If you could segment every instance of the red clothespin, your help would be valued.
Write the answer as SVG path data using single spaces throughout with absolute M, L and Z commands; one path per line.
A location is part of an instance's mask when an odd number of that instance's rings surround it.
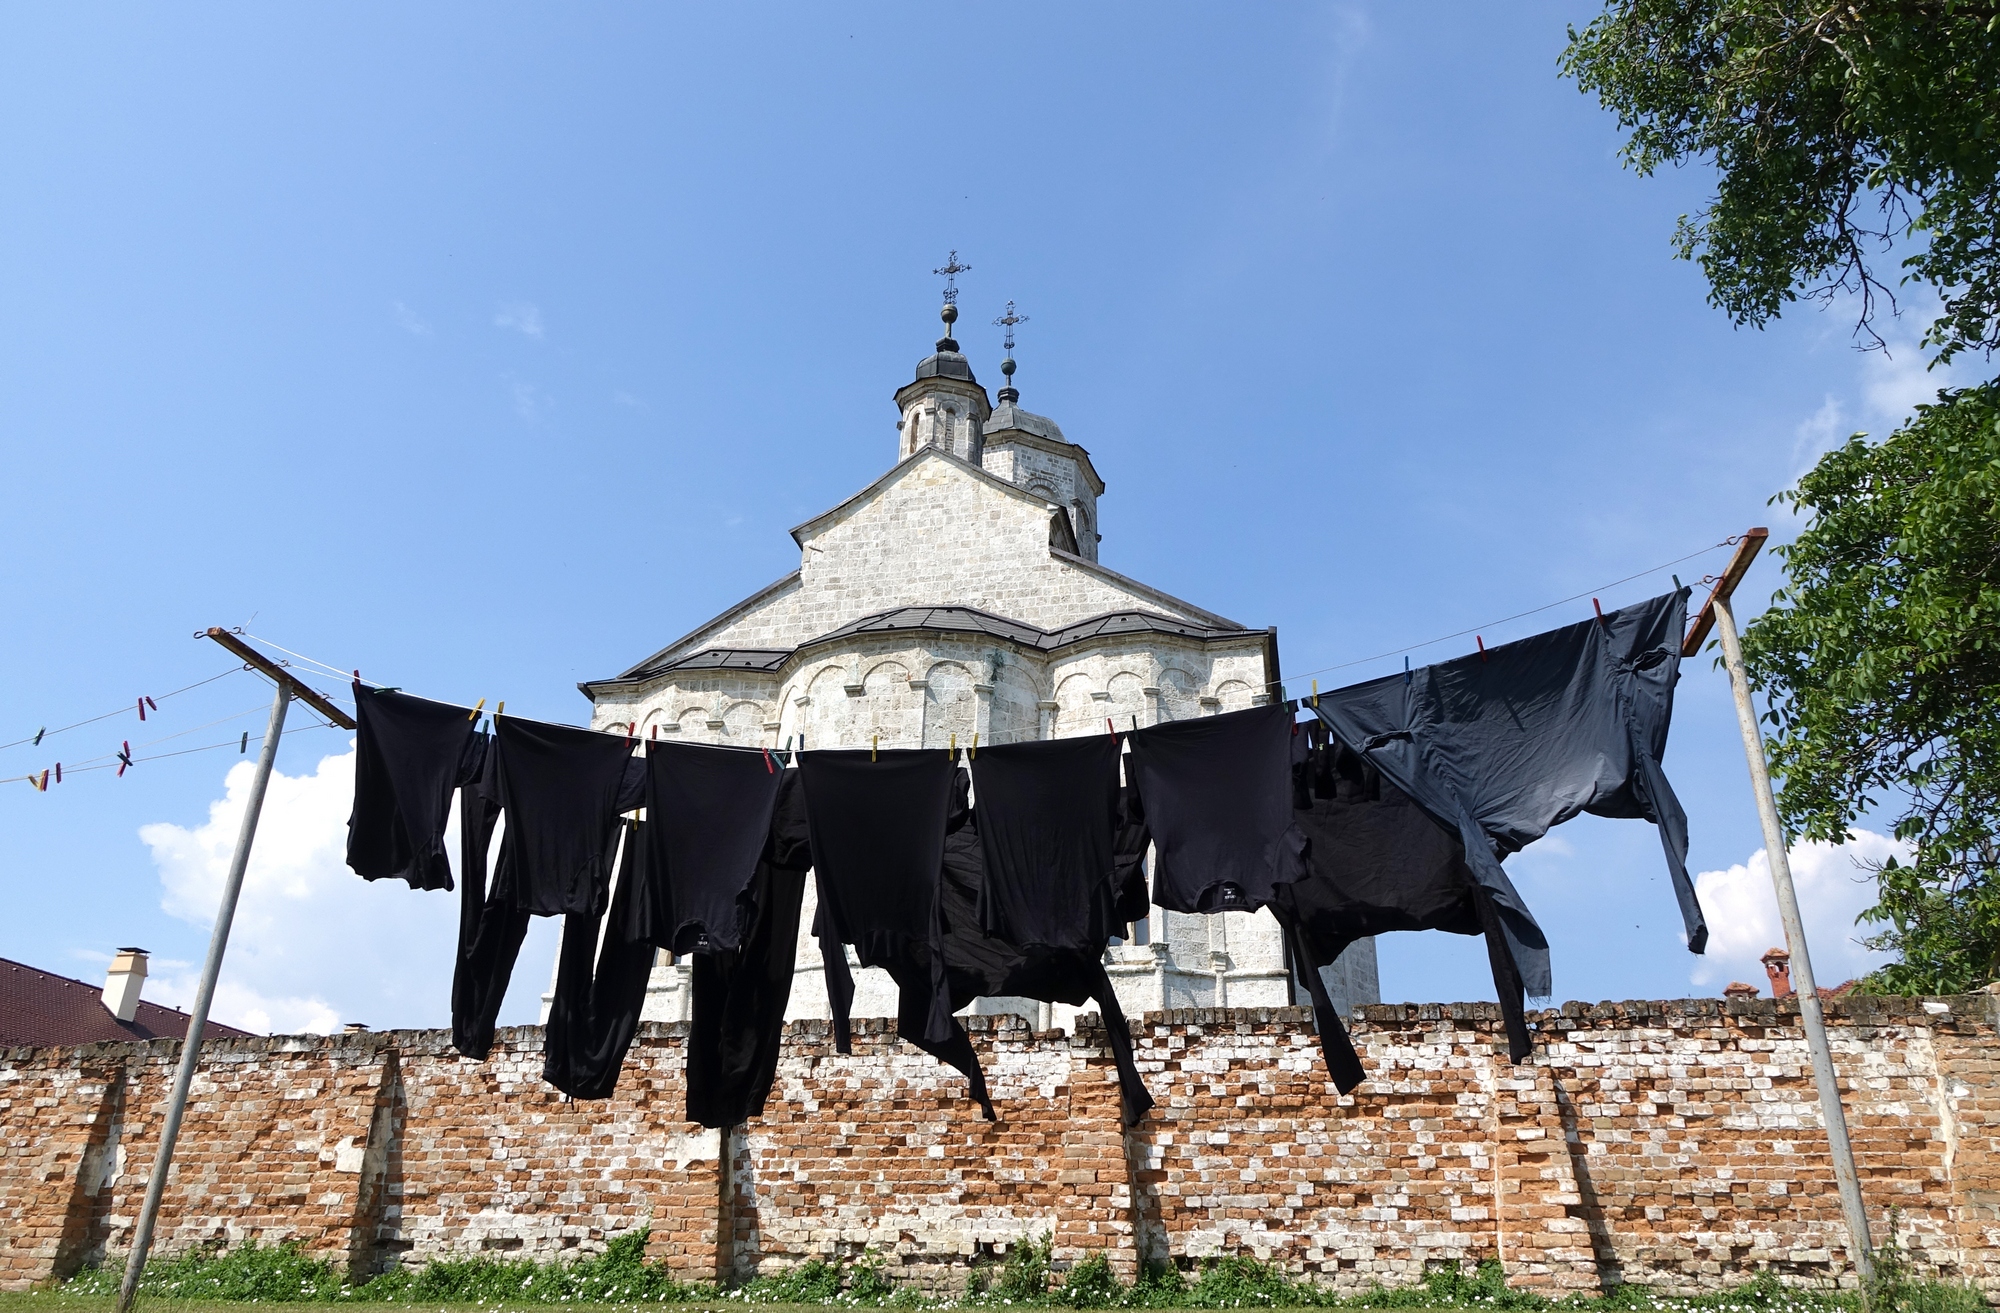
M 649 739 L 653 741 L 657 741 L 659 724 L 655 723 L 649 727 Z
M 49 784 L 49 770 L 45 769 L 39 776 L 30 778 L 40 792 L 46 792 Z
M 1483 640 L 1483 636 L 1476 635 L 1476 641 L 1483 664 L 1487 659 L 1486 652 L 1484 648 Z
M 146 698 L 142 696 L 137 699 L 137 707 L 139 718 L 143 723 L 147 718 L 147 713 Z
M 149 695 L 143 699 L 148 706 L 152 711 L 157 711 L 157 704 Z
M 54 767 L 54 777 L 55 783 L 60 784 L 62 781 L 62 771 L 60 762 L 57 762 Z
M 775 774 L 775 768 L 768 748 L 762 748 L 763 755 L 767 770 L 767 774 Z
M 1116 735 L 1115 726 L 1111 717 L 1107 716 L 1107 731 L 1114 736 Z
M 127 768 L 134 764 L 130 754 L 129 741 L 122 741 L 121 750 L 117 753 L 120 763 L 115 777 L 121 778 Z
M 1600 624 L 1604 623 L 1605 618 L 1598 599 L 1593 596 L 1592 600 L 1597 619 Z

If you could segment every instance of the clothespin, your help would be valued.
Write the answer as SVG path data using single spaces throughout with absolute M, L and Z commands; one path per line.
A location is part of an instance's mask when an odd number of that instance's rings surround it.
M 247 730 L 242 733 L 239 745 L 239 755 L 247 754 L 247 744 L 248 736 Z
M 62 782 L 62 773 L 61 762 L 56 762 L 54 768 L 54 778 L 56 783 L 59 784 Z
M 627 722 L 626 727 L 626 736 L 629 741 L 635 737 L 636 722 Z
M 137 699 L 137 707 L 139 718 L 143 723 L 147 718 L 147 713 L 146 698 L 142 696 Z
M 1604 623 L 1604 616 L 1598 598 L 1592 597 L 1593 607 L 1596 613 L 1596 618 L 1600 624 Z
M 950 735 L 950 756 L 955 764 L 957 757 L 956 736 L 955 732 Z
M 1115 736 L 1116 732 L 1114 724 L 1111 717 L 1107 716 L 1107 732 Z
M 972 738 L 971 748 L 969 758 L 976 760 L 976 753 L 978 741 L 978 732 L 975 731 Z
M 469 713 L 468 720 L 476 720 L 482 711 L 485 704 L 485 700 L 482 696 L 475 706 Z
M 764 748 L 762 751 L 768 774 L 775 774 L 775 766 L 773 762 L 768 748 Z
M 497 717 L 504 714 L 505 703 L 503 699 L 497 703 L 494 715 L 497 721 Z
M 134 764 L 130 754 L 129 741 L 122 741 L 121 748 L 117 754 L 120 764 L 115 776 L 121 778 L 127 768 Z
M 1405 654 L 1404 672 L 1406 685 L 1410 684 L 1412 679 L 1410 660 L 1409 656 Z
M 1483 636 L 1476 635 L 1476 641 L 1483 664 L 1487 659 L 1483 643 Z
M 48 787 L 50 771 L 46 769 L 33 779 L 39 792 L 45 793 Z
M 871 735 L 871 762 L 876 762 L 879 758 L 879 734 Z
M 1671 576 L 1677 591 L 1685 587 L 1684 586 L 1676 573 Z
M 39 727 L 32 741 L 33 745 L 38 746 L 46 732 L 46 727 Z
M 658 724 L 654 722 L 649 728 L 649 739 L 653 741 L 657 741 L 658 735 Z
M 1317 681 L 1315 678 L 1311 683 L 1312 691 L 1312 697 L 1311 702 L 1312 706 L 1317 707 L 1319 692 L 1318 694 Z

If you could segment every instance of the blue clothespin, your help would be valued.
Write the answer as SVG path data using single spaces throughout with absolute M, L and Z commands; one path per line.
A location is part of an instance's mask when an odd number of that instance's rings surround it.
M 1405 654 L 1404 672 L 1406 685 L 1410 684 L 1412 679 L 1412 675 L 1409 656 Z

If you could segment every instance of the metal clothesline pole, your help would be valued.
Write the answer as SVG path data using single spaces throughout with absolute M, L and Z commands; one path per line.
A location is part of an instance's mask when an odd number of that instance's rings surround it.
M 159 1143 L 116 1305 L 118 1313 L 130 1313 L 146 1263 L 193 1078 L 199 1062 L 201 1045 L 261 811 L 290 702 L 295 694 L 341 728 L 356 728 L 351 719 L 277 665 L 224 630 L 212 628 L 196 637 L 209 637 L 273 679 L 277 687 L 238 838 L 232 856 L 207 955 L 185 1035 Z
M 1768 531 L 1759 527 L 1748 532 L 1687 636 L 1683 650 L 1684 657 L 1699 651 L 1711 625 L 1719 638 L 1732 690 L 1790 961 L 1844 1219 L 1850 1235 L 1849 1255 L 1864 1280 L 1872 1275 L 1872 1242 L 1815 978 L 1788 859 L 1786 838 L 1777 812 L 1759 727 L 1730 600 L 1734 589 L 1768 537 Z

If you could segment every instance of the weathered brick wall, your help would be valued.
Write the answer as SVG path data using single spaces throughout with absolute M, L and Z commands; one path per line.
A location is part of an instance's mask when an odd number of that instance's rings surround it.
M 683 1122 L 685 1027 L 645 1025 L 612 1100 L 572 1103 L 540 1083 L 540 1030 L 504 1030 L 489 1062 L 460 1058 L 441 1031 L 223 1041 L 210 1046 L 196 1082 L 158 1232 L 158 1248 L 293 1239 L 362 1273 L 459 1254 L 546 1257 L 596 1251 L 615 1234 L 650 1225 L 653 1254 L 689 1279 L 736 1280 L 819 1256 L 882 1255 L 897 1276 L 941 1290 L 1026 1237 L 1052 1234 L 1059 1265 L 1102 1252 L 1128 1278 L 1144 1263 L 1244 1252 L 1335 1287 L 1411 1284 L 1431 1266 L 1499 1259 L 1514 1284 L 1562 1292 L 1633 1282 L 1682 1293 L 1742 1280 L 1763 1269 L 1812 1285 L 1853 1282 L 1806 1053 L 1791 1004 L 1691 1001 L 1582 1006 L 1537 1015 L 1534 1060 L 1512 1066 L 1491 1005 L 1366 1007 L 1353 1028 L 1371 1078 L 1345 1098 L 1328 1084 L 1306 1012 L 1289 1008 L 1149 1013 L 1135 1028 L 1140 1066 L 1160 1105 L 1138 1128 L 1121 1128 L 1117 1087 L 1101 1026 L 1036 1033 L 1013 1015 L 971 1021 L 1002 1121 L 984 1123 L 956 1075 L 897 1040 L 888 1022 L 858 1022 L 852 1055 L 835 1054 L 825 1022 L 793 1023 L 767 1115 L 725 1137 Z M 1992 997 L 1835 1004 L 1832 1035 L 1868 1204 L 1879 1230 L 1892 1207 L 1918 1269 L 2000 1291 L 2000 1045 Z M 166 1043 L 0 1052 L 0 1283 L 15 1288 L 123 1251 L 147 1182 L 176 1046 Z

